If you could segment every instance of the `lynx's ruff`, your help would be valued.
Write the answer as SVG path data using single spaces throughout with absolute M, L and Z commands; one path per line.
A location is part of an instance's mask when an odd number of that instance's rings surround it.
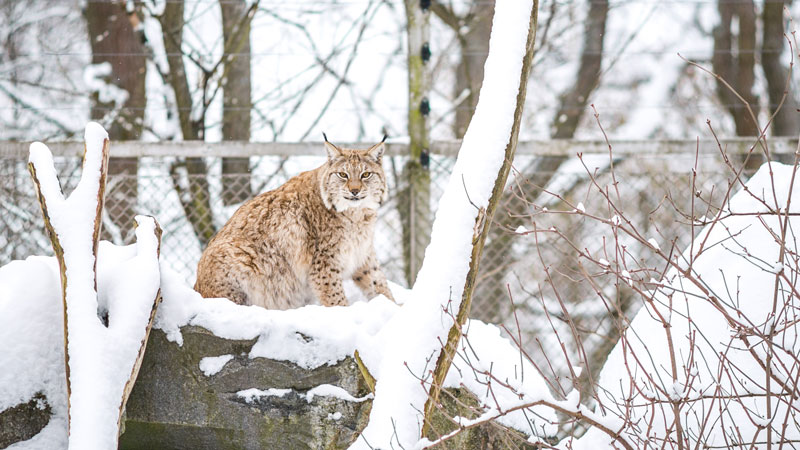
M 366 150 L 343 149 L 330 143 L 325 138 L 328 161 L 320 167 L 297 175 L 275 190 L 261 194 L 242 205 L 211 241 L 199 260 L 195 289 L 204 297 L 226 297 L 239 304 L 261 306 L 271 309 L 289 309 L 312 303 L 316 300 L 327 306 L 348 304 L 342 287 L 343 279 L 351 278 L 369 299 L 380 293 L 392 298 L 386 279 L 377 262 L 373 246 L 373 238 L 376 210 L 387 196 L 385 178 L 381 163 L 384 147 L 382 142 Z

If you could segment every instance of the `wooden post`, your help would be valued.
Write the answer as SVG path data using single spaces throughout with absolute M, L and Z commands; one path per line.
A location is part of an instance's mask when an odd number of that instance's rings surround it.
M 431 217 L 430 204 L 431 187 L 430 168 L 430 105 L 428 97 L 431 85 L 429 65 L 430 56 L 429 35 L 430 0 L 405 0 L 407 23 L 408 53 L 408 109 L 409 159 L 403 169 L 403 178 L 406 184 L 398 202 L 398 207 L 402 218 L 403 240 L 403 251 L 406 280 L 409 286 L 413 285 L 422 262 L 425 250 L 430 240 Z

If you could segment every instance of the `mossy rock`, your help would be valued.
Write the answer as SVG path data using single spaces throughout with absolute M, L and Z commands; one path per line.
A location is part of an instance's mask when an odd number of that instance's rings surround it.
M 256 340 L 242 341 L 223 339 L 200 327 L 185 327 L 181 330 L 184 341 L 182 346 L 168 341 L 161 329 L 152 331 L 138 378 L 127 405 L 123 434 L 120 439 L 120 449 L 193 449 L 342 449 L 348 447 L 366 425 L 372 401 L 353 402 L 331 397 L 314 396 L 310 403 L 303 394 L 322 383 L 339 386 L 355 397 L 365 397 L 369 391 L 353 359 L 348 357 L 334 365 L 305 369 L 289 362 L 247 357 Z M 485 424 L 462 433 L 439 447 L 457 449 L 532 448 L 523 435 L 496 424 Z M 464 389 L 448 389 L 442 395 L 443 410 L 450 416 L 475 417 L 480 404 L 473 394 Z M 199 368 L 201 358 L 226 354 L 235 355 L 218 373 L 207 377 Z M 235 393 L 249 388 L 266 389 L 292 389 L 287 395 L 263 397 L 249 403 Z M 456 427 L 443 413 L 437 412 L 429 439 L 452 431 Z
M 370 402 L 352 402 L 330 397 L 315 396 L 309 403 L 304 393 L 322 383 L 341 387 L 355 397 L 362 397 L 368 394 L 354 361 L 349 357 L 334 365 L 308 370 L 289 362 L 247 357 L 255 341 L 224 340 L 201 328 L 185 326 L 182 330 L 183 347 L 168 341 L 162 331 L 153 329 L 138 378 L 126 408 L 125 430 L 120 439 L 120 449 L 263 449 L 267 448 L 298 449 L 346 448 L 357 437 L 357 433 L 366 423 Z M 207 377 L 199 368 L 202 357 L 226 355 L 235 355 L 218 373 Z M 288 395 L 264 397 L 249 403 L 237 395 L 238 391 L 249 389 L 292 389 Z

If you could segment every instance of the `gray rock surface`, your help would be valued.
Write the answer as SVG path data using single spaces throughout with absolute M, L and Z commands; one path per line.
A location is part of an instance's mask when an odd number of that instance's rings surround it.
M 365 424 L 371 402 L 353 402 L 330 397 L 315 396 L 309 403 L 304 395 L 308 390 L 322 384 L 339 386 L 357 398 L 369 394 L 354 362 L 349 357 L 335 365 L 308 370 L 291 363 L 247 356 L 255 341 L 225 340 L 199 327 L 184 327 L 182 331 L 184 342 L 182 347 L 168 341 L 162 331 L 154 329 L 151 334 L 140 373 L 127 405 L 125 428 L 120 440 L 120 449 L 313 449 L 346 448 Z M 199 368 L 201 358 L 227 354 L 235 355 L 218 373 L 207 377 Z M 235 393 L 250 388 L 265 390 L 272 388 L 293 390 L 288 395 L 267 397 L 248 403 Z
M 52 414 L 51 408 L 43 394 L 37 393 L 32 399 L 27 402 L 19 404 L 0 412 L 0 449 L 5 448 L 15 443 L 27 440 L 39 433 L 48 423 Z
M 308 402 L 306 392 L 320 385 L 328 384 L 340 387 L 354 397 L 360 398 L 369 394 L 368 389 L 354 361 L 348 357 L 334 365 L 309 370 L 287 362 L 247 356 L 255 342 L 223 339 L 200 327 L 183 327 L 182 331 L 184 342 L 182 347 L 168 340 L 161 330 L 152 330 L 139 375 L 127 405 L 119 449 L 195 450 L 228 449 L 346 449 L 366 425 L 372 401 L 355 402 L 327 396 L 315 396 Z M 43 429 L 51 418 L 51 409 L 44 396 L 38 395 L 29 401 L 0 412 L 0 449 L 31 438 Z M 533 448 L 520 433 L 492 423 L 465 430 L 440 448 L 468 450 Z M 430 440 L 450 432 L 455 428 L 449 416 L 475 417 L 480 405 L 473 394 L 463 389 L 447 389 L 441 399 L 445 413 L 437 412 L 434 416 Z M 218 372 L 207 377 L 199 367 L 202 357 L 234 355 Z M 272 388 L 290 390 L 285 395 L 262 397 L 248 403 L 236 393 L 251 388 L 266 390 Z

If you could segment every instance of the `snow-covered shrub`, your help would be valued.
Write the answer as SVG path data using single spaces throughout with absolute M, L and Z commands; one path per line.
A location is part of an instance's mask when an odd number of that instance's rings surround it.
M 539 362 L 538 368 L 553 381 L 552 365 L 563 364 L 571 370 L 568 379 L 550 383 L 554 397 L 563 401 L 549 406 L 562 413 L 558 447 L 580 449 L 613 448 L 694 448 L 698 445 L 714 448 L 759 448 L 796 447 L 800 441 L 800 389 L 800 343 L 798 339 L 800 261 L 797 238 L 797 166 L 768 161 L 746 182 L 734 160 L 720 148 L 722 158 L 730 169 L 727 188 L 721 192 L 687 184 L 692 194 L 685 211 L 664 192 L 676 221 L 682 221 L 692 239 L 686 248 L 678 248 L 676 236 L 654 236 L 641 231 L 630 217 L 636 212 L 620 202 L 612 166 L 610 176 L 602 177 L 587 170 L 592 190 L 599 193 L 605 204 L 577 205 L 553 192 L 561 207 L 548 210 L 533 206 L 529 225 L 516 232 L 534 239 L 558 241 L 577 257 L 571 279 L 586 286 L 612 319 L 618 341 L 599 372 L 586 374 L 596 366 L 584 344 L 585 330 L 580 330 L 563 297 L 571 288 L 548 275 L 559 269 L 554 261 L 540 259 L 547 278 L 539 293 L 543 297 L 539 303 L 551 319 L 556 342 L 560 343 L 562 361 Z M 550 216 L 579 215 L 594 232 L 579 237 L 542 224 Z M 630 319 L 619 301 L 624 294 L 637 304 L 638 313 Z M 489 389 L 521 391 L 498 382 Z M 520 343 L 520 357 L 528 357 Z

